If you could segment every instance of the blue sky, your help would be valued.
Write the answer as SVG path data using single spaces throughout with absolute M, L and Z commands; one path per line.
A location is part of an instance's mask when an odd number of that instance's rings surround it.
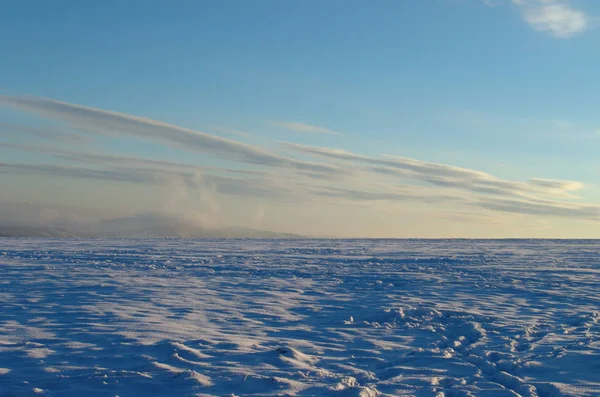
M 597 186 L 600 140 L 596 95 L 600 90 L 598 49 L 600 4 L 594 1 L 527 0 L 327 1 L 197 1 L 11 2 L 0 17 L 1 53 L 0 150 L 5 213 L 19 214 L 19 203 L 27 202 L 27 213 L 54 214 L 52 219 L 80 214 L 78 218 L 123 216 L 143 212 L 177 212 L 176 216 L 195 217 L 213 226 L 238 225 L 317 235 L 392 237 L 530 236 L 595 237 L 600 231 L 600 191 Z M 134 164 L 132 158 L 179 164 Z M 121 158 L 118 167 L 108 156 Z

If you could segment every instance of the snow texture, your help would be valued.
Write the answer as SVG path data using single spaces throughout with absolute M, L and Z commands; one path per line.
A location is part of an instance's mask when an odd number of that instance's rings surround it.
M 0 239 L 0 396 L 322 396 L 600 396 L 600 242 L 524 240 L 485 241 L 359 240 L 86 240 Z

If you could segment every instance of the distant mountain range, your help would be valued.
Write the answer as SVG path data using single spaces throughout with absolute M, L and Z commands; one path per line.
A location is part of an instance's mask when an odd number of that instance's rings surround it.
M 296 238 L 301 236 L 292 234 L 282 233 L 246 228 L 206 228 L 182 219 L 167 216 L 152 214 L 134 216 L 100 221 L 91 223 L 54 226 L 6 224 L 0 223 L 0 237 L 24 237 L 87 238 L 165 238 L 169 237 L 190 238 Z

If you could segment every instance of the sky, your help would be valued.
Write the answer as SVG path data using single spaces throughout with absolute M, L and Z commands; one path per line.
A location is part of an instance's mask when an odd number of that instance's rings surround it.
M 46 225 L 153 214 L 184 218 L 206 228 L 245 227 L 315 236 L 356 237 L 527 237 L 600 238 L 600 118 L 598 111 L 600 56 L 600 3 L 595 0 L 436 0 L 406 1 L 308 0 L 104 1 L 26 0 L 6 3 L 0 16 L 0 197 L 0 221 Z

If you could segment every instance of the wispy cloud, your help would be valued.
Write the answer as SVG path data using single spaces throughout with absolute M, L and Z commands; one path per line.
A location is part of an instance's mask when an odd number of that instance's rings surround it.
M 265 166 L 287 167 L 314 172 L 340 172 L 341 170 L 330 165 L 313 163 L 286 157 L 268 151 L 259 147 L 224 138 L 219 137 L 206 133 L 146 118 L 105 110 L 68 103 L 45 98 L 0 96 L 0 105 L 6 106 L 52 118 L 69 124 L 75 128 L 98 134 L 122 134 L 166 143 L 181 149 L 197 151 L 230 160 Z
M 108 167 L 124 167 L 140 169 L 154 169 L 158 171 L 198 171 L 202 172 L 211 171 L 226 173 L 232 173 L 246 175 L 264 175 L 265 173 L 261 171 L 251 170 L 243 170 L 228 168 L 222 168 L 202 166 L 186 163 L 153 159 L 131 156 L 86 152 L 52 148 L 41 146 L 0 142 L 0 148 L 4 148 L 27 152 L 32 152 L 47 155 L 66 160 L 89 164 L 95 164 Z
M 576 191 L 581 189 L 585 186 L 581 182 L 573 181 L 568 181 L 556 180 L 540 178 L 532 178 L 528 183 L 539 186 L 553 190 L 564 191 Z
M 512 0 L 513 4 L 517 5 L 520 9 L 524 20 L 534 29 L 559 38 L 569 38 L 582 33 L 588 29 L 590 24 L 588 15 L 582 10 L 575 8 L 566 1 L 558 0 Z
M 426 195 L 422 188 L 411 186 L 404 186 L 392 189 L 370 190 L 351 188 L 325 187 L 320 187 L 313 190 L 315 194 L 331 198 L 337 198 L 349 200 L 366 201 L 392 201 L 409 202 L 432 203 L 445 203 L 462 201 L 460 197 L 435 193 L 428 190 Z
M 89 138 L 79 134 L 54 127 L 49 127 L 47 126 L 42 128 L 38 127 L 29 126 L 6 123 L 0 123 L 0 135 L 27 135 L 46 140 L 64 143 L 69 142 L 82 142 L 89 141 Z
M 210 130 L 219 132 L 244 138 L 246 138 L 251 136 L 254 134 L 249 133 L 249 132 L 229 127 L 217 125 L 206 125 L 206 128 Z
M 402 157 L 393 156 L 371 157 L 356 154 L 339 149 L 309 146 L 290 143 L 284 143 L 287 147 L 305 154 L 351 162 L 372 174 L 380 174 L 388 176 L 395 176 L 404 180 L 413 180 L 420 184 L 424 183 L 430 186 L 451 191 L 468 193 L 462 196 L 471 205 L 502 212 L 536 215 L 565 216 L 582 217 L 589 214 L 594 221 L 599 219 L 600 207 L 559 201 L 556 199 L 574 199 L 573 191 L 583 190 L 584 186 L 581 182 L 535 178 L 525 181 L 504 180 L 484 172 L 455 166 L 428 162 Z M 319 194 L 337 195 L 342 196 L 345 191 L 349 199 L 374 200 L 409 200 L 420 197 L 422 201 L 430 199 L 435 202 L 437 196 L 443 201 L 461 200 L 459 195 L 446 195 L 417 186 L 404 185 L 404 190 L 393 193 L 389 191 L 371 192 L 352 189 L 328 189 Z
M 111 170 L 83 168 L 81 167 L 65 166 L 53 164 L 33 164 L 11 163 L 0 163 L 0 173 L 25 174 L 34 174 L 55 177 L 62 177 L 105 180 L 110 181 L 133 183 L 155 183 L 157 179 L 154 173 L 141 170 L 136 170 L 117 168 Z
M 305 172 L 301 170 L 289 169 L 278 170 L 287 175 L 282 179 L 274 172 L 200 166 L 192 164 L 122 155 L 95 153 L 59 149 L 40 146 L 0 142 L 0 148 L 39 153 L 78 164 L 61 165 L 50 163 L 37 164 L 15 163 L 0 163 L 0 174 L 39 175 L 55 178 L 70 178 L 100 180 L 115 182 L 155 185 L 169 185 L 176 181 L 187 189 L 208 190 L 221 194 L 237 197 L 246 197 L 277 200 L 281 202 L 299 202 L 303 191 L 308 192 L 308 186 L 312 186 L 311 179 L 324 179 L 324 174 Z
M 181 185 L 199 192 L 229 196 L 254 198 L 261 202 L 320 203 L 328 202 L 360 205 L 375 202 L 427 204 L 447 204 L 456 210 L 479 212 L 485 211 L 542 216 L 553 216 L 600 220 L 600 207 L 574 202 L 575 194 L 585 187 L 581 182 L 537 178 L 521 181 L 503 179 L 479 170 L 391 155 L 367 156 L 340 149 L 284 143 L 285 155 L 274 149 L 270 150 L 174 125 L 135 116 L 40 98 L 0 97 L 0 104 L 54 119 L 65 123 L 75 131 L 85 130 L 93 134 L 112 134 L 132 136 L 140 139 L 161 142 L 183 149 L 209 154 L 233 162 L 231 168 L 207 167 L 190 163 L 138 157 L 122 154 L 86 152 L 80 148 L 45 147 L 0 141 L 0 148 L 41 153 L 55 158 L 56 162 L 38 164 L 22 163 L 0 163 L 0 173 L 7 174 L 76 178 L 165 186 L 172 180 L 181 181 Z M 316 161 L 299 160 L 294 154 L 314 157 Z M 248 169 L 249 164 L 260 167 Z
M 528 215 L 564 217 L 596 221 L 600 220 L 600 206 L 568 203 L 554 201 L 534 200 L 522 200 L 494 198 L 488 198 L 477 203 L 480 207 L 496 211 Z
M 217 193 L 239 197 L 246 197 L 280 199 L 290 199 L 294 197 L 293 191 L 278 184 L 271 178 L 263 176 L 238 178 L 216 175 L 204 174 L 198 171 L 191 172 L 168 170 L 146 169 L 117 166 L 107 169 L 98 169 L 86 167 L 51 164 L 0 163 L 0 174 L 31 175 L 39 175 L 54 178 L 71 178 L 140 184 L 165 185 L 177 179 L 190 188 L 199 189 L 212 188 Z
M 342 133 L 328 129 L 323 127 L 315 126 L 298 122 L 274 121 L 269 121 L 270 124 L 275 125 L 282 128 L 297 132 L 306 133 L 326 134 L 339 135 L 343 135 Z

